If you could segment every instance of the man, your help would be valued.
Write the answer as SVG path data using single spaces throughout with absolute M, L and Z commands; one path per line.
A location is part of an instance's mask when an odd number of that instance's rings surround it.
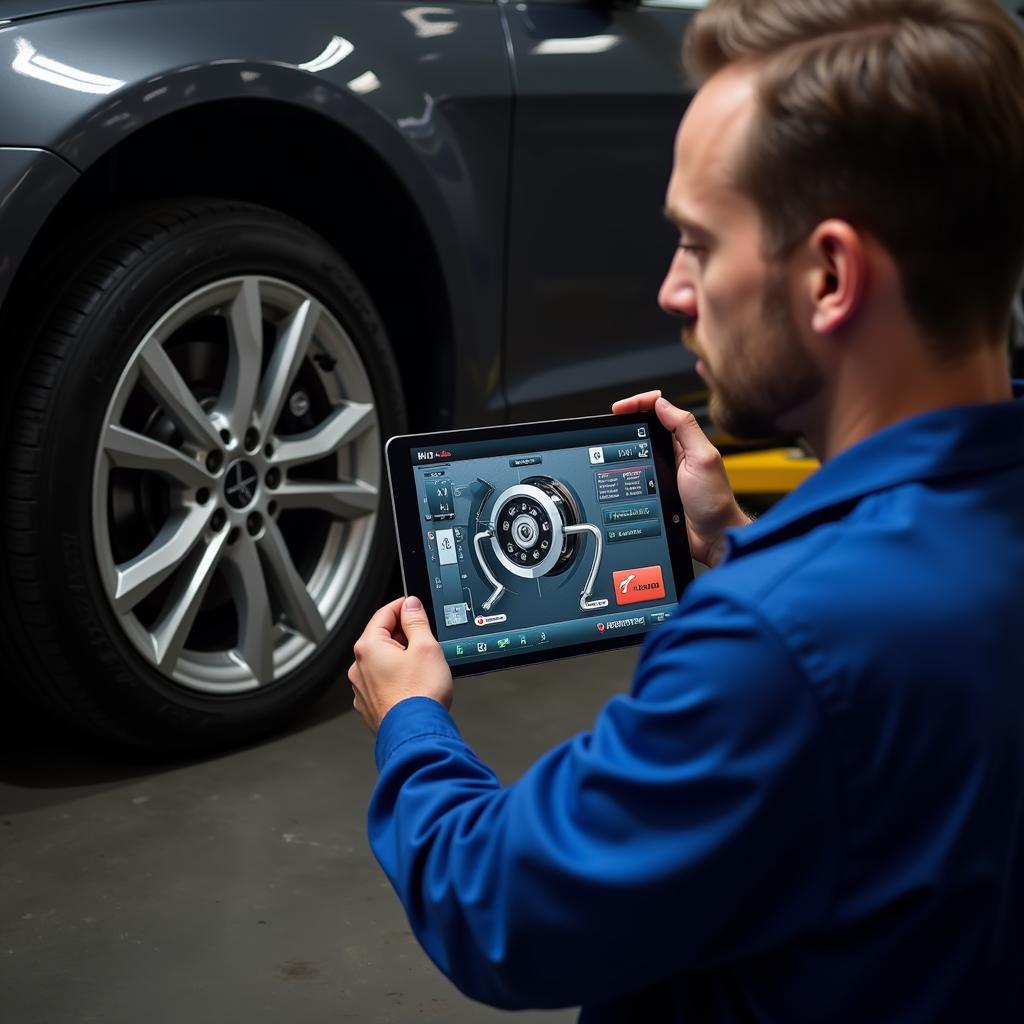
M 504 789 L 461 739 L 448 712 L 452 681 L 417 600 L 399 600 L 378 612 L 357 645 L 350 675 L 357 709 L 375 731 L 380 778 L 370 809 L 370 839 L 429 955 L 467 994 L 501 1007 L 584 1005 L 582 1021 L 986 1022 L 1024 1020 L 1024 637 L 1020 629 L 1024 572 L 1024 402 L 1012 400 L 1005 346 L 1012 298 L 1024 263 L 1024 52 L 1017 30 L 990 0 L 716 0 L 697 17 L 687 40 L 687 64 L 703 84 L 679 128 L 666 208 L 681 238 L 659 298 L 664 309 L 683 318 L 683 341 L 698 353 L 717 422 L 739 435 L 802 432 L 824 461 L 821 471 L 757 522 L 748 525 L 727 487 L 720 460 L 691 417 L 652 393 L 617 403 L 617 412 L 651 406 L 676 439 L 679 484 L 694 556 L 717 567 L 691 585 L 676 616 L 647 640 L 630 695 L 612 699 L 589 732 L 552 751 Z

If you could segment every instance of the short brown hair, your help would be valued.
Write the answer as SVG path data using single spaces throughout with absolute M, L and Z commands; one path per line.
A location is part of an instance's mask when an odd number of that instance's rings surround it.
M 1024 42 L 1017 26 L 994 0 L 715 0 L 695 18 L 685 44 L 686 67 L 699 83 L 730 64 L 751 64 L 758 72 L 759 113 L 737 185 L 758 203 L 772 256 L 789 252 L 824 219 L 837 216 L 872 234 L 889 250 L 899 267 L 907 306 L 941 357 L 954 358 L 965 350 L 966 334 L 983 326 L 988 334 L 1006 337 L 1012 301 L 1024 268 Z

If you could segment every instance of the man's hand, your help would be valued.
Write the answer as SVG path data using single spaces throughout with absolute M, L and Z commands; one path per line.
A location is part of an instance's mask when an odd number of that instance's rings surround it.
M 432 633 L 422 604 L 416 597 L 397 598 L 375 614 L 354 646 L 355 661 L 349 669 L 348 677 L 355 693 L 353 705 L 369 728 L 376 733 L 384 717 L 393 706 L 406 698 L 420 696 L 436 700 L 447 709 L 451 706 L 453 695 L 452 676 L 439 645 Z
M 725 531 L 729 528 L 747 525 L 751 520 L 739 507 L 728 480 L 721 455 L 703 432 L 692 413 L 678 409 L 661 396 L 661 391 L 652 391 L 614 402 L 612 413 L 623 414 L 654 409 L 661 424 L 672 433 L 679 493 L 684 509 L 690 548 L 695 559 L 713 568 L 725 554 Z

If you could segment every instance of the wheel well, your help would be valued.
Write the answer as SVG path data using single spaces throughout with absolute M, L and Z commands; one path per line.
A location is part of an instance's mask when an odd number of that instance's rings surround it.
M 4 323 L 18 322 L 44 267 L 78 226 L 109 209 L 137 201 L 192 196 L 228 198 L 256 203 L 288 214 L 324 236 L 347 261 L 368 289 L 396 350 L 412 426 L 419 428 L 446 426 L 450 423 L 452 403 L 452 317 L 438 255 L 417 207 L 388 166 L 356 136 L 316 115 L 275 101 L 218 102 L 172 114 L 134 133 L 89 168 L 62 200 L 34 242 L 16 276 L 4 309 Z

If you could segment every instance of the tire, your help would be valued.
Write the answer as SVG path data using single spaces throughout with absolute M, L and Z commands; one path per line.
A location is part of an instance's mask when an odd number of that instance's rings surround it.
M 381 441 L 406 427 L 399 373 L 380 319 L 354 273 L 327 243 L 304 226 L 263 207 L 209 200 L 182 200 L 123 211 L 89 240 L 89 254 L 65 274 L 12 392 L 4 455 L 4 528 L 7 565 L 0 606 L 15 682 L 45 707 L 93 734 L 154 750 L 210 749 L 250 739 L 285 723 L 345 672 L 354 638 L 384 597 L 395 559 Z

